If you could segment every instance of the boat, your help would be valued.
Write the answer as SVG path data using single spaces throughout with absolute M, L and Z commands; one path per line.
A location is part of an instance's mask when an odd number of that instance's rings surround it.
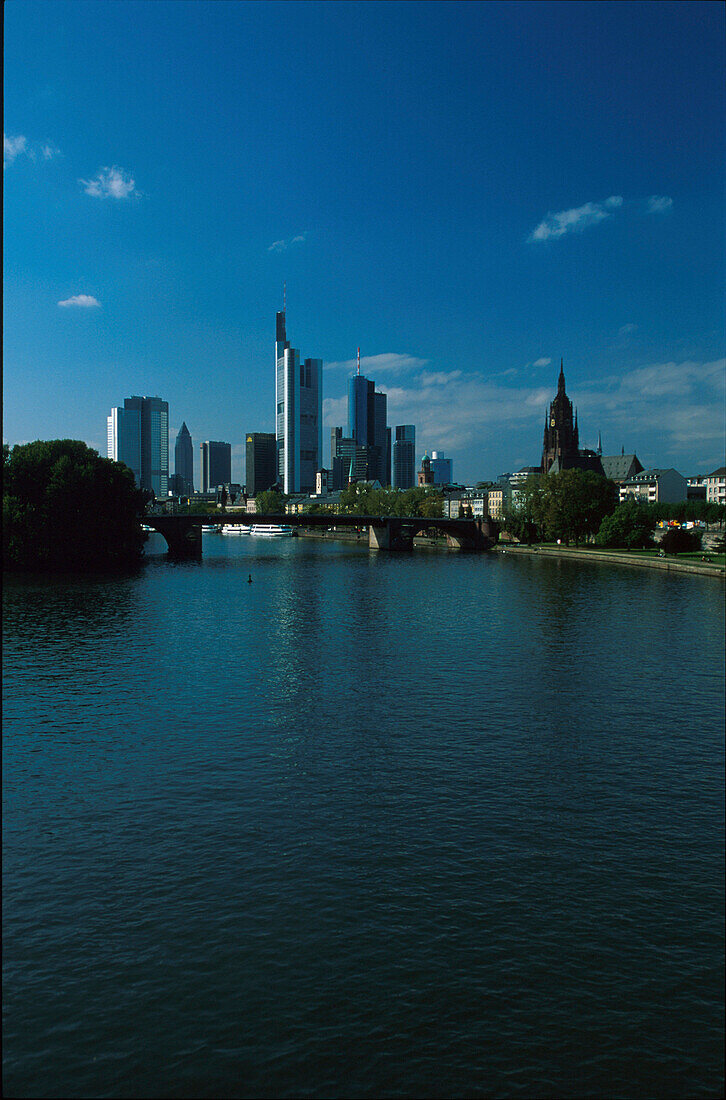
M 145 532 L 150 533 L 156 530 L 152 527 L 145 524 L 141 524 L 141 530 Z
M 215 533 L 219 531 L 219 526 L 211 524 L 203 524 L 201 528 L 202 532 L 207 533 Z
M 221 527 L 221 534 L 229 536 L 237 536 L 243 533 L 241 529 L 240 525 L 234 524 L 226 524 Z
M 270 524 L 266 525 L 260 524 L 256 524 L 251 527 L 250 533 L 252 536 L 265 537 L 292 537 L 297 533 L 292 525 L 280 525 Z

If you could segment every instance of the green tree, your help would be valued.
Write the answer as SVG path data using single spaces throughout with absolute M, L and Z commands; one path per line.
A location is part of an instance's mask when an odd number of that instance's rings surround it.
M 653 533 L 655 522 L 652 509 L 647 505 L 631 499 L 619 504 L 612 514 L 604 517 L 596 538 L 597 545 L 610 548 L 635 549 L 650 547 L 653 543 Z
M 3 450 L 3 545 L 4 567 L 13 570 L 69 571 L 126 568 L 137 564 L 142 556 L 143 538 L 139 518 L 145 504 L 145 495 L 136 489 L 132 472 L 124 465 L 101 457 L 83 442 L 71 440 L 36 441 Z
M 284 493 L 280 493 L 275 489 L 265 489 L 254 498 L 258 513 L 265 515 L 275 515 L 280 516 L 284 513 L 286 501 L 290 499 Z

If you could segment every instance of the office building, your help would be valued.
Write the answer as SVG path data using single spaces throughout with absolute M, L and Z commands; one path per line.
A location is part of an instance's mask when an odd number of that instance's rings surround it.
M 246 434 L 246 491 L 249 496 L 254 496 L 259 492 L 270 490 L 277 483 L 277 454 L 275 433 L 266 433 L 256 432 Z
M 395 440 L 392 446 L 392 487 L 399 489 L 408 489 L 416 486 L 415 431 L 415 425 L 400 425 L 395 427 Z
M 357 444 L 355 440 L 342 434 L 342 428 L 335 427 L 331 429 L 331 465 L 330 488 L 334 491 L 347 487 L 349 483 L 368 480 L 368 449 Z
M 193 492 L 193 449 L 192 438 L 184 421 L 176 437 L 175 448 L 175 492 L 187 496 Z
M 453 464 L 451 459 L 445 457 L 444 452 L 436 451 L 432 451 L 431 460 L 431 468 L 433 476 L 433 483 L 440 486 L 453 484 Z
M 275 350 L 276 372 L 276 425 L 277 479 L 284 493 L 315 493 L 316 472 L 322 465 L 322 359 L 308 359 L 301 363 L 299 350 L 291 347 L 286 335 L 286 314 L 284 310 L 276 314 L 276 339 Z
M 204 493 L 214 491 L 218 486 L 227 485 L 231 482 L 231 443 L 216 441 L 206 441 L 201 444 L 201 489 Z
M 375 382 L 360 375 L 358 366 L 358 373 L 349 380 L 348 393 L 348 438 L 353 439 L 357 445 L 367 448 L 367 480 L 372 481 L 378 480 L 382 485 L 389 485 L 391 481 L 390 447 L 387 426 L 387 395 L 375 391 Z
M 156 498 L 166 498 L 168 491 L 169 466 L 168 403 L 157 397 L 133 396 L 124 400 L 124 406 L 112 409 L 107 421 L 107 454 L 109 458 L 125 463 L 133 471 L 138 487 L 153 492 Z

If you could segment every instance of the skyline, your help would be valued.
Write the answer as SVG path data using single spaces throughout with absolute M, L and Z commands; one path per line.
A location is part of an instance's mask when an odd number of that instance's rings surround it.
M 323 360 L 323 461 L 332 427 L 347 423 L 347 383 L 361 345 L 361 370 L 388 399 L 388 425 L 416 424 L 418 456 L 435 448 L 452 457 L 458 480 L 470 482 L 539 461 L 543 420 L 563 357 L 569 396 L 578 409 L 582 446 L 636 452 L 644 465 L 673 466 L 690 476 L 724 464 L 723 254 L 724 16 L 721 4 L 381 4 L 31 3 L 5 5 L 4 440 L 78 437 L 104 454 L 108 411 L 130 394 L 157 395 L 170 404 L 170 448 L 184 420 L 193 437 L 196 482 L 201 440 L 222 438 L 233 443 L 233 480 L 244 483 L 245 434 L 275 430 L 274 319 L 285 283 L 291 344 Z

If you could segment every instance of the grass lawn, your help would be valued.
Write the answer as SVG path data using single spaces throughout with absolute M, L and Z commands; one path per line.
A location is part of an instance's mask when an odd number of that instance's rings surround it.
M 615 549 L 598 547 L 592 544 L 582 544 L 578 546 L 572 544 L 568 547 L 563 544 L 559 545 L 555 543 L 536 543 L 533 548 L 558 550 L 566 553 L 568 550 L 589 551 L 611 555 L 615 557 L 625 555 L 649 558 L 660 558 L 660 552 L 658 547 L 646 550 L 638 549 Z M 715 567 L 726 568 L 726 553 L 715 553 L 699 550 L 690 552 L 681 552 L 676 555 L 672 554 L 668 555 L 669 560 L 686 564 L 712 565 Z M 703 561 L 704 556 L 708 558 L 708 562 Z M 502 546 L 506 548 L 507 544 L 503 542 Z

